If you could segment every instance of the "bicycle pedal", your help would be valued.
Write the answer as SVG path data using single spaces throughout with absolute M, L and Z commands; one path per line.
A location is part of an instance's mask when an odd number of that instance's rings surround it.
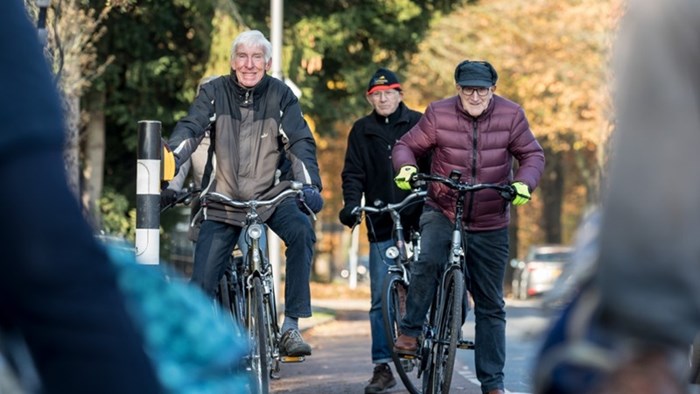
M 297 363 L 305 361 L 305 357 L 303 356 L 281 356 L 279 360 L 283 363 Z
M 414 367 L 414 363 L 412 360 L 406 359 L 401 359 L 401 365 L 404 371 L 408 373 L 413 371 Z
M 474 342 L 469 340 L 459 340 L 457 347 L 459 349 L 469 350 L 473 350 L 475 346 Z

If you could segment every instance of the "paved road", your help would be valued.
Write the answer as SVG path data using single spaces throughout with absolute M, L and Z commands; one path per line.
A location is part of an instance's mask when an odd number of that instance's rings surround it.
M 272 382 L 271 393 L 319 394 L 336 394 L 363 393 L 372 373 L 373 366 L 370 359 L 370 330 L 367 309 L 363 309 L 369 305 L 369 300 L 365 302 L 346 302 L 334 305 L 328 305 L 329 308 L 338 308 L 336 318 L 316 325 L 304 331 L 304 337 L 311 344 L 313 354 L 302 363 L 294 364 L 281 364 L 280 379 Z M 455 374 L 452 393 L 480 394 L 478 387 L 461 376 Z M 386 393 L 407 393 L 396 373 L 397 385 Z

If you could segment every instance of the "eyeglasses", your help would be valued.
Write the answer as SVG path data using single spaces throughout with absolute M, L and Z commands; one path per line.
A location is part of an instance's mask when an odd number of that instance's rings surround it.
M 392 98 L 399 94 L 399 92 L 393 89 L 389 90 L 376 91 L 368 95 L 374 99 L 378 99 L 383 97 L 388 98 L 386 99 Z
M 483 97 L 487 96 L 490 91 L 490 88 L 486 87 L 461 87 L 461 92 L 467 96 L 472 96 L 474 92 L 476 92 L 478 96 Z

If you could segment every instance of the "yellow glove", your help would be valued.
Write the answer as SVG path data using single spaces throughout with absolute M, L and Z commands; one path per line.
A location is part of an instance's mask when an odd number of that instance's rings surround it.
M 516 191 L 516 195 L 512 202 L 513 206 L 518 206 L 523 205 L 529 201 L 531 196 L 530 195 L 529 187 L 522 182 L 513 182 L 512 185 Z
M 174 177 L 177 172 L 176 163 L 174 155 L 167 143 L 164 141 L 162 141 L 163 151 L 161 162 L 161 180 L 166 181 L 171 181 Z
M 406 190 L 411 190 L 411 186 L 410 181 L 412 176 L 417 172 L 417 167 L 410 165 L 405 165 L 400 168 L 399 174 L 394 178 L 395 183 L 399 189 Z

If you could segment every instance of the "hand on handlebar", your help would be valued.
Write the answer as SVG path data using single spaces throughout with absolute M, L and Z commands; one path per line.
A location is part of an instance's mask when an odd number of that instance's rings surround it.
M 160 200 L 160 207 L 163 208 L 174 204 L 178 197 L 178 193 L 175 190 L 166 188 L 167 189 L 165 189 L 161 191 Z
M 315 214 L 319 212 L 323 208 L 324 202 L 322 197 L 320 193 L 316 187 L 312 185 L 304 185 L 302 189 L 303 194 L 297 197 L 297 202 L 300 209 L 304 212 L 308 212 L 308 210 Z
M 351 205 L 346 205 L 339 213 L 339 219 L 342 224 L 348 227 L 353 228 L 360 220 L 360 216 L 357 211 L 357 206 Z
M 399 173 L 394 179 L 396 185 L 399 189 L 404 190 L 411 190 L 412 186 L 410 181 L 413 175 L 417 173 L 417 167 L 410 165 L 405 165 L 400 168 Z
M 511 184 L 515 190 L 515 197 L 512 202 L 513 206 L 518 206 L 526 204 L 531 198 L 530 192 L 528 186 L 522 182 L 515 182 Z

